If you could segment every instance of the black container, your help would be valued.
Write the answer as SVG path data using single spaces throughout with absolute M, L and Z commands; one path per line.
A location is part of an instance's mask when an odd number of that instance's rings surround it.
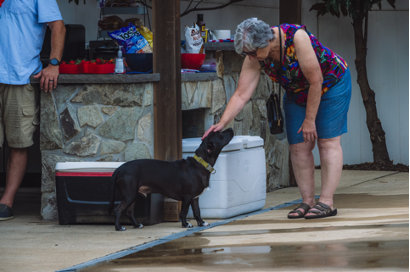
M 153 63 L 153 54 L 151 53 L 134 53 L 130 54 L 125 54 L 126 63 L 131 70 L 137 72 L 150 72 L 152 71 Z
M 62 59 L 62 61 L 68 61 L 78 59 L 82 59 L 86 57 L 85 44 L 85 28 L 83 25 L 75 24 L 65 24 L 66 32 L 64 44 L 64 49 Z M 48 65 L 48 60 L 50 55 L 51 49 L 51 32 L 49 28 L 47 28 L 44 40 L 42 49 L 40 55 L 40 57 L 43 62 L 45 66 Z
M 56 170 L 56 187 L 58 215 L 59 224 L 64 225 L 68 224 L 91 223 L 114 223 L 114 216 L 109 210 L 112 194 L 113 186 L 110 172 L 59 172 Z M 137 199 L 135 206 L 135 217 L 141 221 L 145 225 L 150 225 L 159 223 L 163 221 L 163 196 L 159 194 L 151 194 L 146 198 L 141 197 Z M 120 220 L 124 223 L 129 223 L 128 217 L 124 214 Z M 117 198 L 114 205 L 116 205 L 120 202 Z
M 111 59 L 115 59 L 117 55 L 118 47 L 118 46 L 115 41 L 111 40 L 99 40 L 97 41 L 89 41 L 89 59 L 95 59 L 100 58 L 108 60 Z

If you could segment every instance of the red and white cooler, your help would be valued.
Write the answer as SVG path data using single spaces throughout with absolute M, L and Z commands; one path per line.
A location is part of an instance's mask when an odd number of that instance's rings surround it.
M 113 184 L 111 178 L 113 171 L 125 162 L 58 162 L 55 169 L 58 216 L 59 224 L 94 223 L 114 223 L 114 217 L 109 210 L 110 203 L 113 197 Z M 158 194 L 152 194 L 145 198 L 141 197 L 136 199 L 135 210 L 135 216 L 141 219 L 143 224 L 148 225 L 154 224 L 162 222 L 162 217 L 163 197 Z M 121 220 L 128 220 L 124 214 Z M 115 204 L 120 203 L 116 196 Z

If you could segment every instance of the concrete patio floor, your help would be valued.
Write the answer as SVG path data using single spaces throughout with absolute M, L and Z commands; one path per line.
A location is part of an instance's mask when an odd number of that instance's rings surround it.
M 408 271 L 409 250 L 408 246 L 409 232 L 408 226 L 409 210 L 409 173 L 378 171 L 361 171 L 345 170 L 342 174 L 341 182 L 335 196 L 335 207 L 339 208 L 337 217 L 314 220 L 287 220 L 286 215 L 291 208 L 272 210 L 198 232 L 190 236 L 172 241 L 158 247 L 159 251 L 155 253 L 156 247 L 148 250 L 135 260 L 130 256 L 118 261 L 84 269 L 88 271 L 178 271 L 327 271 L 331 269 L 343 271 Z M 38 193 L 23 188 L 16 199 L 15 213 L 16 219 L 0 222 L 0 271 L 52 271 L 61 270 L 132 247 L 156 240 L 166 236 L 184 231 L 177 222 L 167 222 L 139 229 L 130 228 L 124 232 L 115 232 L 112 225 L 72 225 L 60 226 L 57 222 L 41 220 L 39 214 L 40 201 Z M 299 199 L 298 189 L 293 187 L 278 190 L 267 194 L 266 207 L 272 207 Z M 172 262 L 164 256 L 171 254 L 163 248 L 181 250 L 173 253 Z M 317 188 L 320 184 L 320 171 L 315 171 Z M 180 257 L 177 252 L 185 252 Z M 213 223 L 218 220 L 206 220 Z

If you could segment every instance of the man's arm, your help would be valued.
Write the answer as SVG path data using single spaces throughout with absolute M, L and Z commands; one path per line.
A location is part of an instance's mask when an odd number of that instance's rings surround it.
M 61 19 L 57 21 L 49 22 L 48 25 L 51 31 L 51 46 L 50 59 L 56 58 L 57 60 L 61 61 L 63 53 L 65 37 L 66 31 L 64 23 Z M 40 88 L 46 92 L 50 92 L 57 87 L 57 83 L 59 72 L 59 66 L 48 64 L 48 66 L 46 67 L 36 75 L 35 74 L 34 78 L 40 78 Z
M 66 30 L 63 20 L 58 20 L 60 21 L 56 21 L 48 23 L 48 25 L 51 31 L 51 46 L 50 59 L 55 58 L 61 61 L 63 53 L 65 38 Z

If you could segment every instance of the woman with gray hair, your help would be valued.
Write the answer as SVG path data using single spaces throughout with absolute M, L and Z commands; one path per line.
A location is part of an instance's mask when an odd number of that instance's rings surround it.
M 237 25 L 234 44 L 236 52 L 244 57 L 238 85 L 225 110 L 219 122 L 213 125 L 205 132 L 203 138 L 213 131 L 219 131 L 229 124 L 250 99 L 256 88 L 260 77 L 261 69 L 275 82 L 279 83 L 286 91 L 283 99 L 287 134 L 291 156 L 291 160 L 295 176 L 303 202 L 288 214 L 288 219 L 303 218 L 309 219 L 333 216 L 337 214 L 333 201 L 334 194 L 339 183 L 343 165 L 343 154 L 340 142 L 341 135 L 347 132 L 347 115 L 351 94 L 351 83 L 350 72 L 344 59 L 322 44 L 303 26 L 287 24 L 272 27 L 257 18 L 250 18 Z M 321 179 L 322 184 L 320 198 L 316 204 L 315 198 L 314 161 L 312 152 L 317 140 L 321 164 Z

